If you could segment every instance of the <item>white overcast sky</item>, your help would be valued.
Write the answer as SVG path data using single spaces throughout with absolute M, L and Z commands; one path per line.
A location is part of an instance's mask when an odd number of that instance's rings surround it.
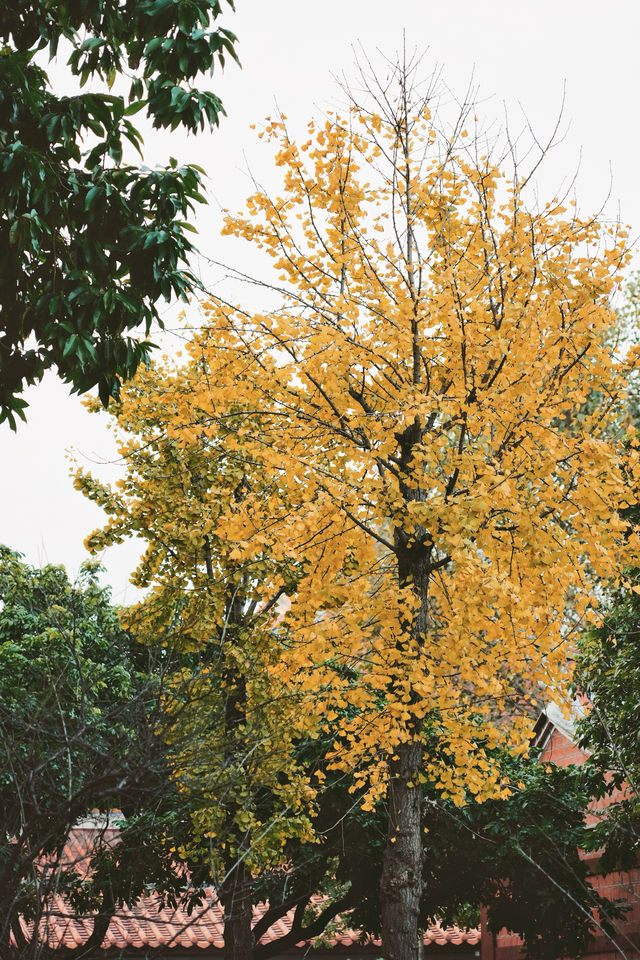
M 237 0 L 237 13 L 225 13 L 224 24 L 238 34 L 242 70 L 231 64 L 211 85 L 223 98 L 228 115 L 218 130 L 195 137 L 147 135 L 144 161 L 151 166 L 164 163 L 169 155 L 206 167 L 211 205 L 198 214 L 199 246 L 205 255 L 228 262 L 228 251 L 219 237 L 220 205 L 237 209 L 249 190 L 246 163 L 261 176 L 266 157 L 249 127 L 274 111 L 276 103 L 295 125 L 340 99 L 334 76 L 353 76 L 354 48 L 361 48 L 375 61 L 378 50 L 391 57 L 402 48 L 404 30 L 407 50 L 425 51 L 425 76 L 438 67 L 451 90 L 463 96 L 472 75 L 481 101 L 478 112 L 488 121 L 502 122 L 506 106 L 512 128 L 520 129 L 525 114 L 541 140 L 550 136 L 565 92 L 563 140 L 540 177 L 540 192 L 552 196 L 580 165 L 576 191 L 582 212 L 598 211 L 606 199 L 606 213 L 631 224 L 633 238 L 640 236 L 639 148 L 640 68 L 640 1 L 624 0 L 437 0 Z M 14 436 L 5 425 L 0 426 L 0 541 L 24 553 L 31 563 L 65 563 L 73 574 L 85 555 L 82 539 L 101 522 L 101 512 L 73 490 L 69 475 L 68 451 L 88 466 L 95 462 L 102 477 L 117 477 L 112 440 L 101 417 L 90 416 L 53 376 L 29 392 L 28 422 Z M 135 599 L 127 578 L 139 551 L 132 545 L 113 549 L 103 558 L 116 602 L 125 603 Z M 216 278 L 203 260 L 194 264 L 210 282 Z

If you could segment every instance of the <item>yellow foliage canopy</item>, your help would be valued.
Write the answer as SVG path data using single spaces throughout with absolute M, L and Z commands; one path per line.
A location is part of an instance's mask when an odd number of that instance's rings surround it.
M 159 476 L 155 501 L 137 504 L 131 528 L 144 535 L 153 523 L 187 562 L 170 574 L 176 584 L 198 583 L 206 568 L 206 537 L 214 537 L 224 562 L 250 572 L 252 596 L 278 620 L 264 618 L 261 627 L 284 639 L 279 656 L 269 659 L 268 673 L 299 706 L 294 722 L 297 735 L 340 720 L 334 762 L 357 770 L 373 801 L 384 788 L 388 761 L 400 744 L 422 737 L 427 749 L 424 773 L 460 803 L 469 793 L 481 801 L 501 789 L 490 755 L 498 744 L 525 750 L 528 734 L 527 704 L 565 684 L 572 634 L 596 615 L 595 582 L 615 579 L 636 548 L 618 514 L 627 497 L 622 461 L 610 433 L 629 367 L 613 351 L 616 320 L 609 303 L 627 258 L 624 235 L 566 212 L 557 202 L 534 212 L 526 205 L 526 183 L 508 178 L 492 160 L 440 137 L 426 109 L 404 117 L 403 123 L 357 109 L 310 125 L 305 143 L 292 141 L 282 119 L 265 127 L 283 176 L 281 195 L 253 194 L 243 215 L 228 217 L 224 231 L 263 246 L 279 275 L 280 308 L 256 315 L 212 297 L 204 305 L 205 325 L 189 347 L 189 363 L 176 376 L 149 374 L 130 402 L 138 437 L 124 453 L 144 456 L 147 426 L 162 408 L 161 429 L 183 458 L 198 450 L 198 477 L 207 472 L 206 501 L 185 517 L 182 492 L 196 474 L 176 464 L 171 487 Z M 162 574 L 158 558 L 150 554 L 137 577 L 146 584 Z M 223 436 L 228 474 L 215 481 L 215 444 Z M 106 540 L 119 536 L 124 501 L 107 500 L 116 520 Z M 269 604 L 280 593 L 288 598 L 287 612 Z M 228 495 L 244 483 L 242 498 Z
M 530 726 L 522 707 L 566 683 L 572 633 L 596 615 L 595 582 L 615 579 L 632 549 L 618 512 L 629 496 L 611 430 L 629 366 L 614 353 L 616 319 L 609 303 L 627 259 L 625 235 L 567 213 L 556 201 L 535 213 L 526 207 L 526 184 L 509 178 L 487 157 L 442 139 L 425 110 L 391 119 L 354 107 L 348 115 L 310 124 L 307 141 L 299 147 L 279 119 L 265 128 L 283 172 L 283 192 L 274 198 L 258 191 L 247 202 L 247 214 L 227 217 L 225 231 L 265 247 L 279 276 L 281 307 L 263 315 L 250 315 L 212 297 L 205 306 L 208 345 L 235 334 L 241 342 L 247 370 L 242 405 L 261 411 L 263 453 L 298 505 L 280 543 L 302 542 L 308 573 L 292 598 L 286 624 L 294 637 L 290 675 L 308 686 L 325 711 L 333 701 L 345 714 L 337 760 L 360 771 L 377 793 L 384 781 L 386 764 L 398 745 L 421 735 L 428 746 L 425 772 L 462 803 L 466 790 L 481 800 L 499 788 L 488 755 L 500 742 L 524 750 Z

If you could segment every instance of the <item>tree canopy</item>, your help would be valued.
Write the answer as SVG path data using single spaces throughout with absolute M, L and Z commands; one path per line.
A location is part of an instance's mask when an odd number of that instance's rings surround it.
M 0 547 L 0 950 L 3 956 L 34 952 L 37 932 L 27 946 L 19 919 L 39 921 L 53 891 L 64 891 L 75 909 L 94 918 L 95 925 L 89 946 L 100 943 L 117 903 L 136 898 L 150 879 L 176 896 L 185 881 L 171 864 L 170 846 L 162 837 L 173 818 L 172 830 L 180 829 L 167 780 L 165 752 L 155 733 L 154 713 L 162 671 L 121 627 L 107 590 L 98 584 L 98 564 L 89 562 L 72 585 L 62 567 L 31 568 L 7 547 Z M 117 850 L 110 849 L 99 833 L 91 857 L 94 870 L 90 882 L 76 871 L 77 864 L 65 861 L 65 849 L 72 826 L 89 816 L 106 816 L 115 809 L 127 817 Z
M 146 540 L 146 550 L 132 579 L 149 591 L 144 600 L 123 614 L 126 624 L 145 643 L 183 652 L 185 664 L 173 674 L 164 702 L 172 777 L 191 812 L 191 838 L 180 849 L 181 856 L 211 876 L 225 908 L 225 951 L 229 960 L 252 953 L 252 879 L 282 869 L 286 841 L 310 839 L 315 797 L 312 760 L 301 761 L 299 741 L 315 733 L 300 716 L 301 698 L 296 688 L 282 681 L 280 665 L 287 658 L 290 639 L 277 625 L 282 616 L 279 603 L 303 572 L 295 553 L 271 555 L 269 538 L 256 544 L 251 563 L 242 562 L 228 528 L 234 529 L 247 497 L 258 502 L 273 496 L 277 477 L 266 473 L 251 447 L 233 429 L 245 414 L 229 393 L 217 427 L 184 436 L 181 431 L 183 410 L 190 405 L 201 376 L 215 384 L 220 377 L 242 378 L 242 356 L 229 344 L 220 343 L 214 366 L 201 358 L 179 368 L 166 361 L 140 373 L 112 408 L 127 472 L 113 491 L 79 470 L 75 483 L 111 516 L 108 526 L 90 536 L 87 544 L 95 550 L 134 534 Z
M 9 0 L 0 11 L 0 147 L 0 241 L 4 253 L 0 270 L 0 417 L 15 429 L 17 415 L 24 418 L 25 399 L 20 396 L 26 384 L 37 383 L 49 367 L 81 394 L 96 385 L 103 404 L 118 394 L 121 380 L 130 377 L 149 356 L 151 323 L 159 320 L 157 301 L 186 297 L 198 284 L 188 267 L 192 227 L 187 220 L 196 203 L 204 202 L 200 171 L 193 165 L 151 169 L 130 163 L 126 152 L 141 151 L 142 139 L 131 118 L 143 110 L 156 128 L 196 130 L 217 124 L 225 109 L 217 95 L 194 84 L 228 56 L 236 58 L 234 33 L 216 23 L 222 12 L 221 0 L 129 0 L 77 0 L 52 4 L 44 0 Z M 54 58 L 59 50 L 71 51 L 66 64 L 81 86 L 90 81 L 90 88 L 70 96 L 56 95 L 40 62 Z

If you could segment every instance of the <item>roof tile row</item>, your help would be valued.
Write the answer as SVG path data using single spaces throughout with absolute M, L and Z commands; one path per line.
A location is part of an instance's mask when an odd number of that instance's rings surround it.
M 132 908 L 124 907 L 112 919 L 102 945 L 102 949 L 149 948 L 173 948 L 210 950 L 223 948 L 223 915 L 221 905 L 211 890 L 204 903 L 189 916 L 185 910 L 164 907 L 154 895 L 142 897 Z M 87 941 L 92 929 L 92 922 L 71 914 L 63 898 L 57 895 L 48 911 L 43 932 L 50 947 L 56 949 L 73 948 Z M 467 944 L 474 945 L 480 942 L 480 930 L 476 928 L 466 930 L 453 926 L 444 927 L 434 922 L 424 932 L 425 945 Z M 273 925 L 261 939 L 262 943 L 272 942 L 290 930 L 293 917 L 292 912 Z M 359 944 L 359 932 L 350 930 L 334 937 L 334 945 L 348 947 Z M 254 920 L 258 920 L 266 908 L 262 903 L 254 909 Z M 379 940 L 369 939 L 372 944 L 379 945 Z M 29 935 L 30 931 L 25 923 L 25 935 Z
M 224 945 L 223 936 L 223 911 L 214 891 L 209 890 L 203 903 L 190 914 L 182 907 L 173 908 L 165 907 L 155 893 L 142 897 L 131 907 L 123 906 L 112 919 L 102 944 L 104 950 L 140 949 L 145 948 L 169 950 L 222 950 Z M 41 935 L 52 949 L 72 949 L 86 942 L 93 930 L 93 921 L 73 914 L 64 898 L 58 894 L 52 900 L 42 922 Z M 455 926 L 444 927 L 434 922 L 424 932 L 425 945 L 467 944 L 474 945 L 480 942 L 480 930 L 476 928 L 465 930 Z M 89 852 L 97 831 L 76 829 L 70 838 L 65 855 L 65 862 L 74 864 L 79 873 L 85 873 L 88 866 Z M 290 931 L 293 918 L 293 909 L 288 915 L 274 923 L 261 939 L 261 943 L 272 942 Z M 361 942 L 359 931 L 348 930 L 332 938 L 334 947 L 351 947 Z M 117 829 L 100 830 L 102 842 L 117 842 Z M 267 906 L 260 903 L 254 910 L 254 922 L 261 918 Z M 31 931 L 28 924 L 23 923 L 25 935 L 29 938 Z M 367 941 L 373 946 L 379 945 L 379 941 L 371 938 Z M 299 947 L 307 947 L 308 943 L 300 943 Z

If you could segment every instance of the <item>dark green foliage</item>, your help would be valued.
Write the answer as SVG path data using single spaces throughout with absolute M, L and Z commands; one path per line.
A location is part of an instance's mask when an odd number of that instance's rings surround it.
M 605 791 L 604 779 L 589 768 L 561 768 L 532 759 L 505 758 L 503 769 L 513 783 L 510 798 L 458 808 L 427 787 L 424 798 L 424 882 L 420 922 L 425 928 L 433 918 L 466 926 L 479 924 L 481 904 L 487 907 L 490 932 L 506 926 L 524 939 L 526 955 L 534 960 L 552 960 L 584 954 L 591 936 L 612 931 L 612 922 L 624 914 L 623 905 L 600 898 L 588 881 L 589 866 L 579 854 L 588 844 L 589 832 L 583 818 L 593 795 Z M 313 844 L 290 842 L 287 849 L 290 869 L 259 877 L 254 893 L 255 901 L 269 898 L 271 922 L 295 906 L 294 928 L 288 940 L 255 948 L 256 960 L 267 958 L 307 935 L 316 935 L 339 914 L 348 911 L 348 927 L 379 936 L 381 910 L 379 889 L 387 822 L 382 803 L 374 812 L 365 812 L 349 788 L 350 778 L 327 771 L 326 789 L 321 792 L 316 826 L 320 842 Z M 311 894 L 320 892 L 328 898 L 321 907 L 312 908 Z M 267 917 L 256 928 L 260 934 L 267 923 Z M 593 911 L 598 910 L 600 928 L 594 920 Z
M 158 317 L 157 301 L 186 297 L 198 284 L 186 265 L 192 246 L 186 231 L 194 230 L 186 221 L 195 204 L 202 202 L 201 170 L 194 165 L 153 170 L 123 162 L 123 148 L 127 143 L 140 152 L 141 136 L 130 118 L 144 109 L 156 128 L 197 130 L 218 123 L 224 108 L 216 95 L 191 84 L 234 53 L 235 35 L 214 23 L 221 13 L 220 0 L 5 0 L 0 11 L 0 359 L 0 418 L 15 428 L 15 415 L 24 418 L 23 386 L 40 381 L 45 370 L 54 367 L 75 392 L 84 392 L 96 385 L 103 403 L 118 395 L 121 380 L 131 377 L 141 362 L 147 363 L 151 344 L 142 340 Z M 82 93 L 71 97 L 54 95 L 35 54 L 54 56 L 62 39 L 72 49 L 67 65 L 82 85 L 91 78 L 104 81 L 110 90 L 115 79 L 127 77 L 128 94 Z
M 480 904 L 487 906 L 489 929 L 497 931 L 505 925 L 524 939 L 526 955 L 534 960 L 552 960 L 564 956 L 581 956 L 585 951 L 590 937 L 599 931 L 591 912 L 597 908 L 602 930 L 611 931 L 611 921 L 621 915 L 621 906 L 601 898 L 587 881 L 588 867 L 580 855 L 589 835 L 583 820 L 594 789 L 603 788 L 592 772 L 573 767 L 564 769 L 534 760 L 506 758 L 503 766 L 513 785 L 510 798 L 457 808 L 427 788 L 424 800 L 424 880 L 420 922 L 425 928 L 432 918 L 464 925 L 479 923 Z M 384 810 L 369 815 L 353 806 L 353 797 L 344 789 L 341 801 L 332 808 L 334 828 L 327 831 L 325 840 L 335 864 L 335 877 L 340 895 L 350 890 L 353 907 L 349 925 L 378 935 L 380 922 L 379 882 L 386 832 Z
M 576 658 L 575 685 L 577 690 L 587 695 L 589 703 L 578 726 L 581 747 L 589 751 L 588 766 L 597 775 L 606 775 L 606 792 L 619 791 L 608 803 L 605 813 L 591 832 L 591 850 L 602 850 L 602 870 L 637 866 L 640 849 L 640 596 L 627 586 L 609 591 L 602 626 L 590 630 L 581 637 Z M 640 508 L 636 505 L 626 511 L 625 517 L 631 528 L 640 523 Z M 624 571 L 628 584 L 640 584 L 640 569 L 628 569 Z
M 579 852 L 588 846 L 589 831 L 583 821 L 594 791 L 603 790 L 602 780 L 581 767 L 563 767 L 512 758 L 505 763 L 512 785 L 511 797 L 458 809 L 435 803 L 427 814 L 429 833 L 427 841 L 432 851 L 427 858 L 424 907 L 426 914 L 437 914 L 442 903 L 455 913 L 473 903 L 486 905 L 489 930 L 497 932 L 504 926 L 524 939 L 526 955 L 534 960 L 554 960 L 559 957 L 576 957 L 585 954 L 590 938 L 601 930 L 610 935 L 613 921 L 624 913 L 621 905 L 601 898 L 588 882 L 589 867 Z M 595 924 L 594 909 L 599 917 L 600 927 Z
M 305 939 L 326 936 L 336 922 L 342 927 L 345 913 L 348 918 L 348 926 L 357 928 L 365 920 L 362 930 L 369 933 L 367 906 L 371 898 L 375 898 L 374 911 L 379 904 L 377 895 L 385 836 L 385 826 L 381 811 L 369 812 L 362 811 L 360 798 L 351 791 L 352 779 L 344 774 L 325 769 L 326 777 L 317 796 L 317 815 L 313 823 L 317 841 L 309 844 L 296 839 L 288 841 L 285 851 L 287 869 L 266 872 L 254 880 L 253 903 L 268 900 L 270 909 L 258 922 L 254 930 L 256 940 L 274 923 L 289 911 L 295 910 L 290 932 L 272 943 L 257 946 L 254 950 L 254 960 L 266 960 Z M 323 745 L 311 742 L 303 746 L 302 753 L 307 755 L 312 765 L 311 754 Z M 316 894 L 324 898 L 322 905 L 313 899 Z M 326 765 L 322 759 L 317 765 L 321 770 Z M 360 908 L 356 916 L 352 910 Z
M 576 684 L 579 690 L 587 694 L 590 704 L 579 726 L 581 745 L 591 752 L 590 763 L 600 769 L 611 773 L 612 785 L 620 786 L 624 783 L 635 785 L 640 771 L 640 740 L 637 734 L 640 729 L 640 596 L 623 589 L 612 595 L 601 628 L 591 630 L 581 638 L 576 665 Z M 632 580 L 637 582 L 640 571 L 626 571 Z
M 70 583 L 62 567 L 30 568 L 6 547 L 0 547 L 0 954 L 7 954 L 12 931 L 20 947 L 19 915 L 36 919 L 46 906 L 51 886 L 67 893 L 72 907 L 105 922 L 119 903 L 134 901 L 150 882 L 175 901 L 185 881 L 173 864 L 169 838 L 189 828 L 189 814 L 180 808 L 167 773 L 164 745 L 158 735 L 157 704 L 163 669 L 121 629 L 107 590 L 98 585 L 96 563 L 86 564 L 76 585 Z M 88 815 L 120 809 L 127 819 L 117 847 L 96 841 L 91 881 L 61 860 L 71 827 Z M 24 945 L 25 951 L 34 956 L 35 947 Z
M 2 809 L 4 816 L 19 802 L 22 817 L 28 819 L 31 808 L 39 816 L 68 804 L 73 819 L 85 811 L 86 784 L 93 784 L 97 776 L 104 779 L 106 800 L 109 780 L 105 757 L 117 758 L 129 745 L 121 742 L 134 720 L 128 711 L 144 678 L 136 669 L 128 636 L 121 629 L 115 612 L 109 603 L 108 592 L 99 586 L 95 564 L 86 565 L 77 584 L 70 584 L 63 568 L 50 566 L 40 570 L 28 567 L 10 550 L 0 546 L 0 729 Z

